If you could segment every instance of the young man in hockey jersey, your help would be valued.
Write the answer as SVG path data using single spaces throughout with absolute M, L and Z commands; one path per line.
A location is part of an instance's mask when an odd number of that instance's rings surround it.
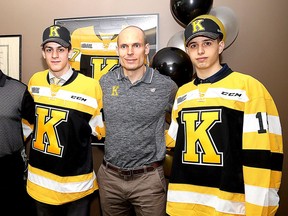
M 172 216 L 195 215 L 199 216 L 242 215 L 256 216 L 267 215 L 275 215 L 279 204 L 278 192 L 281 180 L 283 152 L 281 127 L 277 109 L 271 96 L 264 86 L 253 77 L 231 70 L 228 65 L 220 63 L 220 55 L 224 49 L 226 33 L 222 23 L 216 17 L 209 15 L 201 15 L 193 20 L 187 25 L 184 34 L 186 49 L 196 71 L 197 77 L 192 81 L 179 88 L 175 100 L 172 112 L 172 120 L 166 138 L 167 147 L 174 148 L 174 155 L 171 176 L 169 182 L 167 200 L 167 213 Z
M 104 135 L 103 124 L 100 110 L 102 106 L 101 89 L 98 81 L 72 70 L 68 58 L 71 51 L 70 33 L 65 27 L 54 25 L 45 29 L 43 33 L 42 54 L 48 66 L 48 69 L 34 74 L 31 78 L 28 85 L 30 91 L 34 98 L 36 105 L 36 118 L 35 129 L 30 148 L 27 185 L 27 190 L 30 196 L 36 200 L 36 204 L 38 215 L 47 216 L 89 216 L 90 202 L 89 195 L 98 189 L 96 178 L 93 168 L 92 155 L 92 149 L 90 141 L 91 133 L 99 138 Z

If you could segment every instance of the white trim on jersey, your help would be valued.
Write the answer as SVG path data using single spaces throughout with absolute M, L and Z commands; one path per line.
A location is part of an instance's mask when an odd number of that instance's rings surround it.
M 228 100 L 233 100 L 241 102 L 247 102 L 249 99 L 247 95 L 245 90 L 238 89 L 218 88 L 208 88 L 205 94 L 204 98 L 222 98 Z M 178 95 L 174 105 L 174 110 L 177 110 L 179 105 L 184 102 L 188 100 L 201 99 L 200 95 L 202 94 L 203 95 L 204 94 L 200 92 L 199 89 L 194 90 L 190 91 L 189 92 L 183 95 Z
M 55 191 L 62 193 L 74 193 L 87 191 L 91 189 L 93 185 L 93 181 L 95 181 L 96 177 L 95 173 L 93 171 L 93 178 L 89 179 L 85 180 L 87 181 L 75 182 L 68 182 L 62 183 L 64 182 L 58 182 L 54 180 L 50 179 L 32 172 L 28 169 L 28 177 L 29 181 L 42 187 L 50 190 Z
M 264 188 L 262 187 L 249 185 L 245 184 L 245 197 L 246 201 L 252 204 L 260 206 L 267 206 L 265 207 L 273 206 L 277 206 L 279 203 L 279 196 L 277 195 L 278 189 L 272 188 Z M 260 199 L 260 197 L 265 198 L 265 200 Z
M 245 203 L 243 202 L 233 202 L 229 200 L 225 200 L 213 195 L 206 194 L 194 192 L 181 191 L 173 190 L 168 190 L 167 199 L 167 201 L 171 202 L 184 203 L 198 204 L 201 205 L 209 206 L 215 209 L 219 212 L 221 212 L 231 214 L 245 215 Z
M 62 100 L 67 101 L 79 103 L 84 105 L 89 106 L 93 108 L 97 108 L 98 106 L 97 100 L 95 98 L 82 94 L 74 92 L 64 90 L 60 89 L 53 97 L 53 98 L 57 98 Z M 50 87 L 36 86 L 31 86 L 31 91 L 36 97 L 36 95 L 39 96 L 52 97 L 52 92 Z M 37 89 L 37 91 L 34 90 Z
M 261 112 L 262 124 L 264 130 L 268 130 L 269 132 L 275 134 L 280 135 L 282 134 L 281 129 L 280 118 L 277 116 L 268 115 L 268 117 L 267 118 L 267 113 L 263 112 Z M 245 133 L 254 132 L 258 132 L 259 129 L 260 131 L 259 121 L 259 120 L 260 119 L 256 118 L 256 114 L 246 114 L 244 115 L 243 132 Z M 268 125 L 269 123 L 269 127 L 268 129 Z

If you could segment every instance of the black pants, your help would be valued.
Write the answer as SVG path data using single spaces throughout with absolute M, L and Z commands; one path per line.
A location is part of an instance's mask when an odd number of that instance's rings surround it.
M 0 210 L 1 211 L 0 215 L 5 215 L 5 211 L 8 216 L 27 215 L 34 215 L 35 208 L 31 199 L 26 192 L 26 183 L 24 179 L 24 162 L 21 155 L 20 150 L 11 155 L 8 155 L 0 158 L 0 169 L 1 173 L 0 182 L 0 197 L 1 195 Z
M 78 200 L 68 203 L 61 205 L 51 205 L 39 202 L 36 201 L 37 211 L 37 215 L 40 216 L 89 216 L 90 214 L 90 209 L 91 195 L 90 195 Z

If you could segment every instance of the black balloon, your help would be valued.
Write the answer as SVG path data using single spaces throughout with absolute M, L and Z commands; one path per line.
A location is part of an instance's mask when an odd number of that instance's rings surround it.
M 189 24 L 189 22 L 199 15 L 208 14 L 211 9 L 213 5 L 213 0 L 170 0 L 170 9 L 172 14 L 174 18 L 182 27 L 187 27 L 185 26 Z
M 171 77 L 171 78 L 178 86 L 179 87 L 188 82 L 192 80 L 193 72 L 193 67 L 189 57 L 187 53 L 180 49 L 175 47 L 165 47 L 160 50 L 154 54 L 150 63 L 150 66 L 155 69 L 159 71 L 160 73 Z

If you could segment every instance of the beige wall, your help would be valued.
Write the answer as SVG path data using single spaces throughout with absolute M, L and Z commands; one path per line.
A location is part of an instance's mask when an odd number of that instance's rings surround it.
M 288 44 L 287 40 L 288 36 L 288 15 L 287 10 L 288 6 L 288 2 L 284 0 L 270 1 L 272 0 L 215 0 L 212 7 L 223 6 L 230 7 L 236 14 L 238 18 L 240 31 L 236 41 L 224 52 L 223 61 L 228 63 L 232 69 L 237 70 L 252 75 L 261 81 L 268 89 L 274 98 L 279 110 L 281 119 L 284 138 L 284 151 L 288 153 L 287 141 L 288 133 L 287 85 L 287 66 L 288 60 L 287 56 Z M 173 19 L 170 10 L 170 0 L 72 0 L 66 1 L 52 0 L 48 1 L 38 0 L 18 1 L 20 0 L 11 0 L 9 1 L 1 1 L 0 26 L 0 34 L 20 34 L 23 36 L 22 67 L 22 81 L 27 83 L 31 75 L 35 72 L 45 68 L 41 58 L 40 46 L 43 29 L 52 24 L 56 18 L 117 15 L 134 14 L 159 13 L 159 49 L 165 47 L 169 39 L 177 32 L 184 29 Z M 288 178 L 287 155 L 284 161 L 283 179 L 280 191 L 281 199 L 280 208 L 277 215 L 283 216 L 287 216 L 288 196 Z

